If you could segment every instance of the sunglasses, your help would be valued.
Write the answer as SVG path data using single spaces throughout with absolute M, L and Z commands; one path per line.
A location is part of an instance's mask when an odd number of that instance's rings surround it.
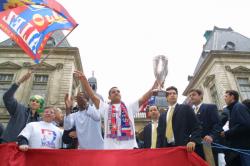
M 38 102 L 40 101 L 36 100 L 33 99 L 29 101 L 33 102 L 40 103 Z

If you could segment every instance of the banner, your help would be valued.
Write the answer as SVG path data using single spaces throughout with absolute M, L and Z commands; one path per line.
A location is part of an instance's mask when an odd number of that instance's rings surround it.
M 14 143 L 9 143 L 7 144 L 0 144 L 0 165 L 3 166 L 169 166 L 209 166 L 197 154 L 193 153 L 188 153 L 185 147 L 168 148 L 156 149 L 145 149 L 123 150 L 73 150 L 61 149 L 57 150 L 51 149 L 31 149 L 26 152 L 19 151 L 17 145 Z

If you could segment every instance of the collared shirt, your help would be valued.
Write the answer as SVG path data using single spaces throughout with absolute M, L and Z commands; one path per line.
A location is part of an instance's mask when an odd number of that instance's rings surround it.
M 158 127 L 158 120 L 156 121 L 151 121 L 152 127 L 151 131 L 153 131 L 150 133 L 153 133 L 154 129 Z
M 173 111 L 174 111 L 175 107 L 177 103 L 175 103 L 174 105 L 171 106 L 170 105 L 168 111 L 167 111 L 167 117 L 166 118 L 167 121 L 166 122 L 168 122 L 168 117 L 169 117 L 170 110 L 172 109 L 173 106 Z M 168 143 L 172 143 L 175 142 L 175 139 L 174 139 L 174 134 L 173 134 L 173 137 L 170 140 L 167 140 L 168 141 Z M 173 112 L 174 113 L 174 112 Z M 168 125 L 168 124 L 167 125 Z
M 195 114 L 197 114 L 200 108 L 203 103 L 201 102 L 200 104 L 196 106 L 194 104 L 193 107 Z
M 103 140 L 101 132 L 101 121 L 100 114 L 98 110 L 96 110 L 94 106 L 89 105 L 88 109 L 86 110 L 80 111 L 67 115 L 64 119 L 64 128 L 65 130 L 69 130 L 75 126 L 80 149 L 103 149 Z

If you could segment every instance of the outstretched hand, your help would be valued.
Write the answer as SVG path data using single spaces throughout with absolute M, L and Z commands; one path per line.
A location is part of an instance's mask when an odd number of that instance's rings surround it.
M 19 150 L 24 151 L 28 151 L 28 145 L 19 145 Z
M 32 73 L 32 71 L 28 71 L 28 73 L 27 73 L 20 78 L 20 80 L 16 83 L 19 85 L 27 80 L 31 77 Z
M 66 113 L 67 115 L 71 113 L 70 112 L 73 106 L 73 98 L 71 95 L 70 97 L 68 93 L 66 94 L 65 95 L 64 100 L 66 108 Z
M 186 148 L 188 152 L 193 152 L 195 150 L 195 146 L 196 146 L 195 142 L 190 141 L 190 142 L 187 143 Z
M 84 77 L 84 73 L 80 71 L 76 70 L 75 70 L 73 74 L 74 78 L 78 79 L 79 81 L 81 77 Z

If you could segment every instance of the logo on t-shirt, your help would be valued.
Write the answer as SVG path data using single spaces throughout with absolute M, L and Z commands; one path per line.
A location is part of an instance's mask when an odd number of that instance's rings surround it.
M 41 129 L 42 136 L 41 140 L 41 144 L 44 148 L 45 147 L 55 148 L 56 132 L 48 129 Z

